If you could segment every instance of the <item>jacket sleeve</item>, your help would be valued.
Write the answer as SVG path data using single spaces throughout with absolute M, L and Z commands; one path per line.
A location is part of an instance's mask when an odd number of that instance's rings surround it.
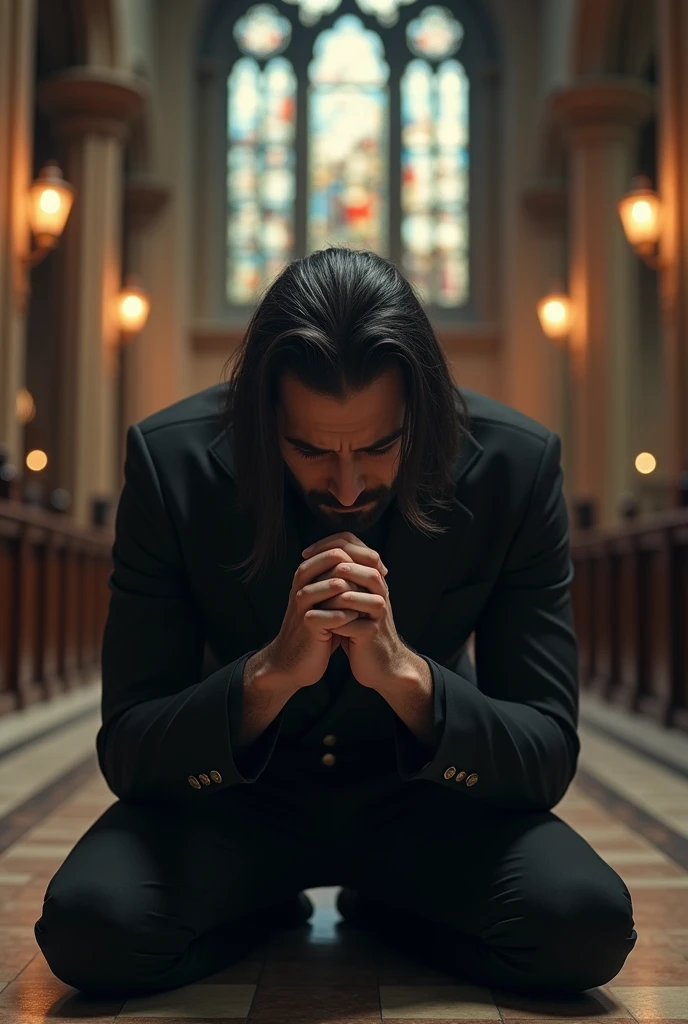
M 231 738 L 239 728 L 244 666 L 255 650 L 203 678 L 204 631 L 201 617 L 192 597 L 174 525 L 167 512 L 152 459 L 138 425 L 128 428 L 124 485 L 117 509 L 112 571 L 109 581 L 111 595 L 102 648 L 102 724 L 96 739 L 98 762 L 111 791 L 122 800 L 194 805 L 228 786 L 254 781 L 266 766 L 278 738 L 283 711 L 240 760 L 245 776 L 233 758 Z M 201 781 L 198 789 L 190 777 Z
M 401 721 L 395 723 L 399 776 L 406 781 L 421 779 L 433 781 L 467 799 L 512 810 L 549 810 L 562 799 L 575 774 L 580 746 L 578 735 L 578 645 L 573 623 L 570 589 L 574 569 L 570 558 L 568 512 L 562 489 L 561 441 L 553 432 L 544 447 L 526 515 L 515 535 L 494 590 L 477 623 L 475 633 L 476 684 L 419 652 L 432 670 L 437 743 L 424 757 Z

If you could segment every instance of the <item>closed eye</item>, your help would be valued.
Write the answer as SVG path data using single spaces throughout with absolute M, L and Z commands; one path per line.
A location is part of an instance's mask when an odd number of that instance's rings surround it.
M 388 454 L 395 446 L 396 442 L 382 449 L 372 450 L 364 454 L 372 456 L 382 456 Z M 307 452 L 304 450 L 296 448 L 296 450 L 301 457 L 308 459 L 316 459 L 320 458 L 329 453 L 317 453 Z

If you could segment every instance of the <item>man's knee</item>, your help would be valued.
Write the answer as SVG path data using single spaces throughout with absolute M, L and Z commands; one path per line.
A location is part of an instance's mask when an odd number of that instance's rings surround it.
M 604 985 L 618 974 L 636 941 L 630 894 L 621 879 L 615 876 L 616 880 L 563 882 L 557 892 L 541 893 L 528 910 L 517 941 L 526 952 L 524 978 L 531 976 L 535 988 L 545 992 L 578 992 Z
M 61 981 L 88 995 L 99 997 L 131 996 L 172 987 L 164 983 L 185 954 L 189 934 L 181 927 L 175 928 L 173 919 L 150 913 L 120 895 L 116 896 L 105 888 L 84 887 L 64 889 L 53 885 L 48 889 L 41 916 L 34 926 L 36 940 L 51 970 Z

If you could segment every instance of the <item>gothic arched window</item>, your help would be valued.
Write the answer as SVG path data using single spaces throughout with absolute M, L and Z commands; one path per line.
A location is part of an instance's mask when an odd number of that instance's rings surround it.
M 416 288 L 434 319 L 486 319 L 486 282 L 480 280 L 490 238 L 490 182 L 494 177 L 491 125 L 479 113 L 492 115 L 490 88 L 494 63 L 484 22 L 475 17 L 475 4 L 395 0 L 262 0 L 223 4 L 206 27 L 204 60 L 213 67 L 213 81 L 223 87 L 224 110 L 223 279 L 222 312 L 234 321 L 251 310 L 286 262 L 332 244 L 371 249 L 393 259 Z M 216 233 L 221 207 L 205 214 L 206 232 Z M 477 230 L 483 231 L 482 260 L 476 259 Z M 478 181 L 474 150 L 478 139 Z M 221 154 L 216 140 L 213 160 Z M 476 183 L 484 196 L 474 197 Z

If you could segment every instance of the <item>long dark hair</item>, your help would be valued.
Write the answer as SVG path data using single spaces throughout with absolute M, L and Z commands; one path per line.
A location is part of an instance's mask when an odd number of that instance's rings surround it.
M 252 567 L 245 580 L 261 573 L 284 539 L 284 462 L 278 442 L 276 407 L 280 377 L 287 371 L 314 393 L 342 400 L 367 387 L 390 367 L 399 366 L 404 376 L 406 404 L 399 469 L 394 485 L 401 513 L 412 527 L 430 534 L 445 532 L 420 509 L 421 500 L 441 509 L 450 505 L 452 482 L 450 472 L 465 432 L 470 428 L 466 402 L 454 385 L 449 365 L 413 287 L 392 262 L 374 252 L 331 246 L 288 264 L 269 287 L 253 314 L 242 342 L 225 365 L 224 378 L 235 361 L 229 378 L 224 413 L 225 426 L 232 431 L 233 456 L 238 489 L 238 507 L 257 517 L 256 543 L 250 557 L 232 568 Z

